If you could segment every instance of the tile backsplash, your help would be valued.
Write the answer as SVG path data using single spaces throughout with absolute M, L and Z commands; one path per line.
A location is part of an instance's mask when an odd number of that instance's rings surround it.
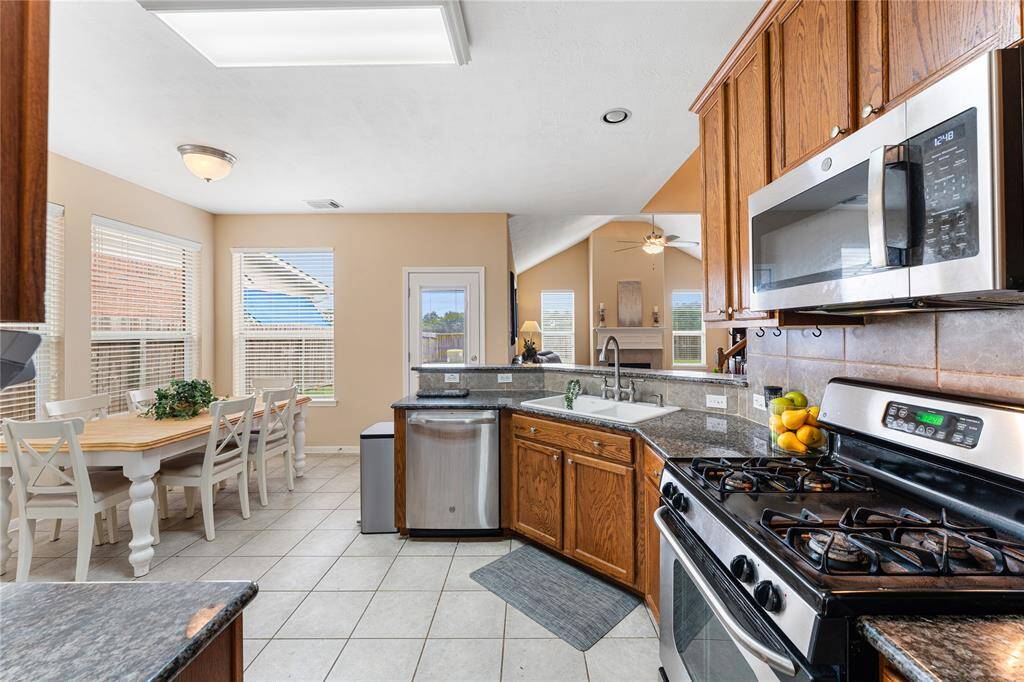
M 814 330 L 787 330 L 777 336 L 768 328 L 760 339 L 752 328 L 748 336 L 748 378 L 750 385 L 739 407 L 740 414 L 761 422 L 766 413 L 752 408 L 751 393 L 762 391 L 764 385 L 778 385 L 804 391 L 813 402 L 820 401 L 826 384 L 833 376 L 848 376 L 941 390 L 953 393 L 977 393 L 1024 402 L 1024 309 L 910 314 L 868 317 L 865 326 L 822 330 L 821 337 L 814 337 Z

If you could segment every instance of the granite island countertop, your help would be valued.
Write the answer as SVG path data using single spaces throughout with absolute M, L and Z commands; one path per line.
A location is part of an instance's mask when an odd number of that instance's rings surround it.
M 201 652 L 242 610 L 255 597 L 258 588 L 253 582 L 113 582 L 109 583 L 7 583 L 0 585 L 0 680 L 170 680 Z M 190 626 L 199 629 L 189 636 L 185 632 Z M 205 608 L 208 613 L 196 615 Z
M 912 682 L 949 682 L 967 680 L 974 682 L 1006 682 L 1024 679 L 1024 616 L 872 616 L 859 618 L 858 628 L 870 644 L 898 671 Z
M 562 394 L 558 392 L 546 391 L 513 390 L 509 391 L 476 391 L 463 398 L 419 398 L 414 395 L 407 396 L 392 404 L 394 409 L 508 409 L 560 420 L 636 433 L 664 457 L 679 458 L 712 457 L 757 457 L 771 455 L 768 428 L 738 416 L 685 409 L 637 424 L 624 424 L 586 415 L 556 413 L 521 404 L 525 401 Z

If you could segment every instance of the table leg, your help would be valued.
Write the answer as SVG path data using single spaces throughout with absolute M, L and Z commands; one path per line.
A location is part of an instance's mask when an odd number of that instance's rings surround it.
M 8 560 L 11 555 L 9 530 L 12 514 L 12 506 L 10 498 L 12 492 L 11 477 L 14 471 L 8 467 L 2 467 L 0 471 L 0 575 L 5 573 Z
M 296 477 L 304 477 L 305 455 L 304 449 L 305 441 L 305 405 L 295 411 L 294 428 L 295 468 L 295 473 Z
M 152 526 L 156 511 L 153 499 L 155 487 L 152 479 L 159 463 L 143 460 L 124 466 L 124 475 L 132 482 L 129 490 L 130 504 L 128 512 L 132 535 L 129 545 L 130 549 L 129 560 L 133 568 L 135 577 L 145 576 L 149 571 L 154 552 L 152 548 L 154 541 Z

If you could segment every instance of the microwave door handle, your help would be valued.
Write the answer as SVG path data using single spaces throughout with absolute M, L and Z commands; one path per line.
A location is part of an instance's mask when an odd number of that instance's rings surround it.
M 869 252 L 871 265 L 876 268 L 885 268 L 889 266 L 887 255 L 885 221 L 885 160 L 886 146 L 881 146 L 871 151 L 869 156 L 868 175 L 868 230 Z
M 654 521 L 660 532 L 672 548 L 678 559 L 697 588 L 734 642 L 752 655 L 763 661 L 776 670 L 791 677 L 796 675 L 796 667 L 791 658 L 767 646 L 752 636 L 736 620 L 690 557 L 676 539 L 664 520 L 668 511 L 666 507 L 661 507 L 654 513 Z

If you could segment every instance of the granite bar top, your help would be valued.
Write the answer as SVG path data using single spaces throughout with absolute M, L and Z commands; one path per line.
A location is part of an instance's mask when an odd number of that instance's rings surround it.
M 414 366 L 412 370 L 425 373 L 520 372 L 557 372 L 602 375 L 614 375 L 614 368 L 603 366 L 555 363 L 549 364 L 538 364 L 527 363 L 518 365 L 444 365 Z M 727 374 L 703 371 L 624 368 L 620 368 L 620 375 L 624 377 L 671 381 L 739 386 L 748 386 L 747 376 L 743 375 Z
M 391 406 L 396 409 L 508 409 L 560 420 L 636 433 L 664 457 L 679 458 L 712 457 L 750 457 L 770 455 L 769 433 L 766 427 L 737 416 L 685 409 L 637 424 L 624 424 L 589 416 L 552 412 L 521 404 L 525 401 L 562 394 L 557 392 L 539 391 L 477 391 L 464 398 L 418 398 L 414 395 L 403 398 Z
M 253 582 L 113 582 L 109 583 L 7 583 L 0 585 L 0 680 L 171 680 L 254 599 L 258 588 Z M 190 637 L 186 630 L 198 628 Z
M 967 680 L 974 682 L 1016 681 L 1024 679 L 1024 616 L 899 616 L 872 616 L 859 618 L 858 628 L 870 644 L 902 674 L 912 682 L 949 682 Z

